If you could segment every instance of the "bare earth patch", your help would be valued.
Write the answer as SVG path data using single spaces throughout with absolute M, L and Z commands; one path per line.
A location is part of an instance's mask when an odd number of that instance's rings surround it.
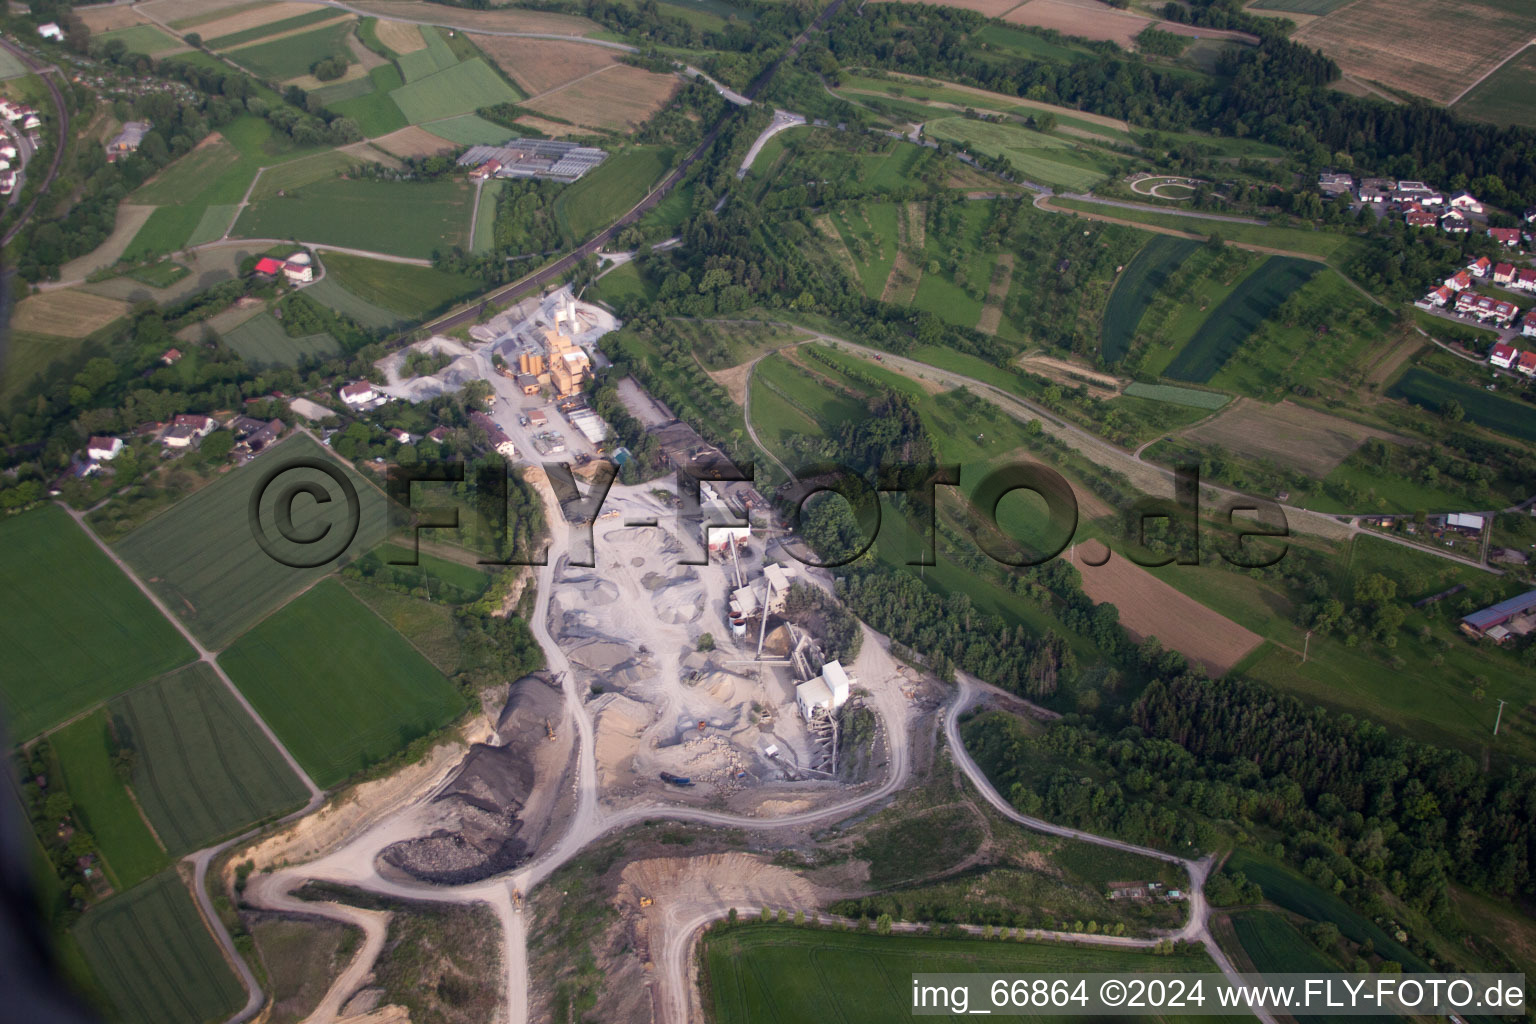
M 373 145 L 387 153 L 400 157 L 415 158 L 430 156 L 455 149 L 454 144 L 435 135 L 418 126 L 410 126 L 373 140 Z
M 120 6 L 105 6 L 103 7 L 84 7 L 74 12 L 82 21 L 93 35 L 146 23 L 148 19 L 132 7 Z
M 1014 268 L 1014 256 L 1010 253 L 1003 253 L 998 256 L 994 267 L 985 305 L 978 321 L 977 329 L 986 334 L 995 335 L 1000 324 L 1003 311 L 1002 307 L 1008 293 Z
M 379 20 L 375 28 L 375 35 L 382 44 L 398 54 L 405 54 L 423 49 L 427 46 L 418 26 L 414 23 L 406 22 Z
M 65 338 L 82 338 L 128 314 L 129 305 L 125 302 L 74 290 L 66 289 L 42 293 L 23 300 L 15 308 L 11 323 L 16 330 Z
M 1154 21 L 1089 0 L 1078 2 L 1071 0 L 1030 0 L 1006 15 L 1003 20 L 1010 23 L 1051 29 L 1088 39 L 1113 41 L 1128 50 L 1134 48 L 1134 37 Z
M 116 264 L 128 246 L 155 210 L 155 206 L 124 203 L 118 206 L 113 232 L 103 243 L 94 250 L 62 266 L 60 270 L 60 280 L 73 281 L 87 277 L 93 273 Z
M 551 91 L 593 72 L 617 64 L 618 54 L 614 51 L 581 43 L 486 35 L 469 35 L 472 41 L 532 97 Z
M 574 82 L 525 105 L 536 112 L 590 127 L 623 132 L 631 131 L 664 107 L 681 87 L 681 80 L 675 76 L 653 73 L 630 65 L 616 64 L 607 69 Z
M 1285 401 L 1271 407 L 1246 399 L 1239 399 L 1230 406 L 1228 411 L 1183 432 L 1182 438 L 1203 445 L 1217 445 L 1236 454 L 1269 460 L 1318 478 L 1325 476 L 1366 440 L 1373 437 L 1400 444 L 1408 441 L 1396 435 Z
M 1107 548 L 1096 540 L 1071 548 L 1070 559 L 1081 574 L 1083 590 L 1096 603 L 1111 603 L 1119 610 L 1119 621 L 1138 641 L 1152 635 L 1165 647 L 1203 664 L 1212 676 L 1221 676 L 1262 642 L 1263 638 L 1192 599 L 1118 553 L 1111 554 L 1105 565 L 1094 567 L 1083 560 L 1103 558 Z
M 1523 11 L 1495 0 L 1467 0 L 1450 8 L 1443 0 L 1357 0 L 1304 27 L 1292 37 L 1296 42 L 1320 49 L 1350 75 L 1444 103 L 1450 102 L 1486 73 L 1497 67 L 1536 36 L 1536 6 L 1523 5 Z M 1415 31 L 1410 27 L 1449 24 L 1445 19 L 1453 19 L 1453 31 Z
M 553 138 L 559 138 L 569 135 L 587 135 L 587 130 L 579 126 L 564 124 L 529 115 L 516 118 L 516 124 L 538 131 Z
M 751 361 L 725 370 L 707 371 L 709 376 L 718 384 L 725 389 L 733 402 L 739 406 L 745 406 L 748 379 L 750 374 Z
M 1020 357 L 1017 364 L 1027 371 L 1047 378 L 1069 388 L 1086 386 L 1093 395 L 1102 398 L 1113 398 L 1121 392 L 1121 383 L 1117 378 L 1062 359 L 1040 355 Z

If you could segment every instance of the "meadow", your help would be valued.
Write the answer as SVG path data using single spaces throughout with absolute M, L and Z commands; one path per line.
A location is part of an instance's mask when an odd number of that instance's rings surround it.
M 117 742 L 136 752 L 131 784 L 141 807 L 169 852 L 175 857 L 209 846 L 254 824 L 300 807 L 306 800 L 307 790 L 249 715 L 207 664 L 199 663 L 131 691 L 108 705 Z
M 831 217 L 845 245 L 858 264 L 860 280 L 866 295 L 871 298 L 880 298 L 895 261 L 899 239 L 898 204 L 874 202 L 855 206 L 845 206 L 833 211 Z
M 749 924 L 730 929 L 709 931 L 703 940 L 702 955 L 708 998 L 716 1024 L 756 1024 L 763 1021 L 803 1021 L 833 1019 L 846 1024 L 885 1024 L 911 1015 L 911 975 L 922 972 L 1070 973 L 1096 971 L 1151 973 L 1210 970 L 1210 962 L 1203 951 L 1165 957 L 1139 951 L 1027 942 L 1006 942 L 802 929 L 783 925 Z
M 412 552 L 408 546 L 389 542 L 371 553 L 386 564 L 388 573 L 397 580 L 410 587 L 436 588 L 443 584 L 457 593 L 452 596 L 456 602 L 472 600 L 479 597 L 489 585 L 489 578 L 484 568 L 453 561 L 422 551 Z M 437 599 L 443 599 L 440 591 Z M 405 564 L 413 560 L 415 564 Z
M 474 112 L 478 109 L 504 103 L 514 103 L 525 98 L 481 58 L 456 64 L 405 84 L 389 93 L 391 98 L 411 125 Z M 417 53 L 401 58 L 402 65 Z
M 1387 391 L 1388 397 L 1399 398 L 1436 413 L 1440 412 L 1447 402 L 1454 400 L 1462 406 L 1467 421 L 1527 441 L 1536 441 L 1536 418 L 1524 403 L 1488 393 L 1483 389 L 1467 383 L 1452 380 L 1419 367 L 1410 367 Z
M 504 143 L 516 132 L 473 114 L 464 114 L 426 123 L 425 127 L 434 135 L 460 145 L 499 145 Z
M 1185 216 L 1174 210 L 1131 209 L 1124 207 L 1108 207 L 1103 204 L 1057 196 L 1050 200 L 1050 206 L 1090 214 L 1108 216 L 1117 219 L 1182 231 L 1201 236 L 1216 234 L 1226 241 L 1266 247 L 1313 256 L 1321 260 L 1328 259 L 1355 240 L 1350 235 L 1306 228 L 1217 222 Z
M 222 654 L 219 662 L 318 785 L 328 788 L 454 719 L 464 708 L 464 698 L 425 657 L 333 580 L 324 581 L 258 625 Z
M 620 266 L 605 274 L 595 282 L 590 293 L 593 299 L 617 306 L 627 302 L 643 302 L 655 299 L 656 287 L 644 279 L 637 265 L 631 262 Z
M 352 319 L 365 328 L 388 328 L 404 322 L 403 318 L 392 312 L 360 298 L 344 288 L 330 275 L 306 287 L 303 295 L 314 301 Z
M 93 42 L 107 43 L 120 40 L 127 48 L 127 52 L 153 56 L 183 47 L 183 43 L 153 25 L 141 24 L 107 32 L 93 38 Z
M 6 651 L 6 671 L 0 674 L 0 690 L 12 740 L 24 740 L 133 685 L 192 660 L 194 652 L 173 627 L 76 524 L 57 506 L 50 505 L 0 521 L 0 549 L 8 552 L 0 567 L 0 647 Z
M 1125 396 L 1213 411 L 1222 407 L 1231 400 L 1229 396 L 1219 393 L 1175 386 L 1174 385 L 1150 384 L 1138 381 L 1126 386 L 1123 392 Z
M 324 101 L 333 112 L 356 120 L 363 135 L 369 138 L 377 138 L 406 126 L 408 121 L 389 94 L 404 85 L 399 71 L 392 63 L 370 69 L 368 77 L 343 86 L 331 87 L 338 90 Z M 365 88 L 356 82 L 365 82 L 372 88 Z
M 1208 316 L 1196 335 L 1182 347 L 1164 371 L 1166 377 L 1197 383 L 1210 381 L 1252 333 L 1297 289 L 1307 282 L 1320 268 L 1317 264 L 1289 257 L 1269 257 L 1263 264 L 1245 278 Z
M 555 218 L 570 242 L 583 240 L 614 221 L 640 201 L 671 167 L 674 152 L 669 147 L 633 146 L 611 155 L 601 165 L 564 190 L 554 203 Z
M 252 366 L 296 366 L 307 359 L 322 359 L 341 353 L 341 345 L 328 333 L 294 337 L 287 334 L 283 326 L 268 313 L 262 313 L 226 333 L 222 339 Z
M 232 233 L 239 238 L 290 238 L 409 257 L 430 258 L 435 250 L 467 245 L 473 196 L 469 185 L 457 179 L 428 182 L 356 181 L 329 180 L 308 185 L 284 196 L 253 202 L 239 218 Z
M 1282 973 L 1335 973 L 1341 969 L 1326 957 L 1295 928 L 1285 916 L 1274 911 L 1252 910 L 1231 914 L 1231 920 L 1241 946 L 1259 972 Z
M 1503 126 L 1517 125 L 1536 129 L 1536 111 L 1528 99 L 1536 89 L 1536 45 L 1524 49 L 1473 89 L 1455 105 L 1455 111 L 1465 116 Z
M 924 135 L 953 142 L 962 148 L 992 157 L 1004 157 L 1024 178 L 1050 185 L 1085 191 L 1104 180 L 1113 168 L 1104 158 L 1076 148 L 1056 137 L 1012 123 L 997 123 L 962 117 L 946 117 L 927 122 L 924 126 Z
M 1197 241 L 1158 234 L 1148 241 L 1121 274 L 1105 308 L 1102 333 L 1102 355 L 1107 363 L 1119 362 L 1127 355 L 1138 324 L 1158 291 L 1166 284 L 1170 275 L 1199 245 Z
M 261 77 L 279 82 L 308 74 L 315 62 L 334 57 L 346 63 L 356 63 L 345 41 L 352 30 L 351 20 L 345 20 L 312 31 L 229 50 L 225 53 L 227 57 Z
M 417 33 L 425 45 L 417 49 L 399 54 L 396 61 L 406 82 L 414 82 L 451 67 L 458 63 L 458 58 L 442 34 L 442 30 L 434 26 L 421 25 L 416 27 Z
M 119 1020 L 127 1024 L 164 1024 L 168 1021 L 224 1020 L 243 1005 L 246 994 L 202 920 L 187 889 L 174 870 L 167 870 L 148 882 L 89 911 L 72 929 L 92 970 L 116 1006 Z
M 114 767 L 113 756 L 117 748 L 107 713 L 99 709 L 50 735 L 57 772 L 74 803 L 75 820 L 94 836 L 105 863 L 108 878 L 119 891 L 133 887 L 167 866 L 170 859 L 143 819 Z
M 484 284 L 476 278 L 431 268 L 392 263 L 343 253 L 329 252 L 323 254 L 328 280 L 332 280 L 358 299 L 407 319 L 420 320 L 449 307 L 456 301 L 484 289 Z
M 346 516 L 335 481 L 315 470 L 299 468 L 295 460 L 314 459 L 345 475 L 358 491 L 361 513 L 358 534 L 347 548 L 348 558 L 378 545 L 387 529 L 383 495 L 306 435 L 295 435 L 251 463 L 224 476 L 149 521 L 119 542 L 115 547 L 205 644 L 217 649 L 329 571 L 330 565 L 307 569 L 290 568 L 268 556 L 254 538 L 248 513 L 253 487 L 280 464 L 294 465 L 282 474 L 281 485 L 313 481 L 337 498 L 327 506 L 301 498 L 293 504 L 295 530 L 314 531 L 323 523 L 344 530 Z M 261 509 L 262 532 L 280 546 L 269 501 Z

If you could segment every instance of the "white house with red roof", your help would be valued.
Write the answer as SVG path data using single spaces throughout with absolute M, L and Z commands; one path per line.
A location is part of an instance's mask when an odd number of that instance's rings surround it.
M 1455 309 L 1458 314 L 1471 316 L 1481 321 L 1492 321 L 1502 325 L 1511 322 L 1519 309 L 1512 303 L 1467 291 L 1458 296 Z
M 393 428 L 389 431 L 389 435 L 397 442 L 403 444 L 412 444 L 413 438 L 410 433 L 399 428 Z
M 288 257 L 282 267 L 282 272 L 290 283 L 298 284 L 309 283 L 314 280 L 314 271 L 312 258 L 308 253 L 301 250 Z
M 1420 228 L 1432 228 L 1436 226 L 1439 219 L 1434 212 L 1421 208 L 1415 207 L 1407 210 L 1405 214 L 1405 221 L 1409 227 Z
M 1518 372 L 1527 376 L 1536 376 L 1536 350 L 1529 350 L 1521 353 L 1515 368 Z
M 362 381 L 347 384 L 339 389 L 339 396 L 346 405 L 357 407 L 367 406 L 374 403 L 382 397 L 370 382 Z
M 1514 276 L 1510 283 L 1511 287 L 1529 291 L 1536 291 L 1536 269 L 1522 268 L 1516 271 Z
M 444 426 L 438 426 L 425 435 L 425 439 L 437 444 L 443 444 L 449 434 L 448 428 Z
M 1468 263 L 1466 269 L 1474 276 L 1480 278 L 1486 277 L 1492 266 L 1492 261 L 1485 257 L 1480 257 Z
M 1536 310 L 1528 311 L 1522 322 L 1522 334 L 1527 337 L 1536 337 Z
M 1505 284 L 1509 283 L 1513 280 L 1515 273 L 1515 269 L 1513 265 L 1509 263 L 1499 263 L 1494 266 L 1492 273 L 1492 279 L 1497 284 Z
M 1489 228 L 1487 232 L 1488 236 L 1508 247 L 1514 247 L 1519 245 L 1521 238 L 1521 231 L 1517 228 Z
M 1454 293 L 1448 286 L 1442 285 L 1432 290 L 1426 297 L 1428 302 L 1437 307 L 1444 307 L 1451 299 Z
M 114 436 L 92 436 L 88 441 L 86 453 L 91 460 L 100 461 L 109 461 L 115 458 L 124 448 L 123 440 Z
M 1490 352 L 1489 361 L 1493 366 L 1503 369 L 1508 369 L 1518 358 L 1520 354 L 1518 350 L 1511 345 L 1501 342 L 1495 344 Z
M 1471 286 L 1472 280 L 1471 274 L 1466 270 L 1461 270 L 1445 280 L 1444 286 L 1454 292 L 1459 292 Z
M 173 426 L 190 428 L 192 432 L 201 437 L 212 433 L 218 426 L 217 421 L 208 416 L 197 414 L 179 414 L 173 418 Z
M 1453 194 L 1447 202 L 1451 207 L 1465 212 L 1481 214 L 1485 212 L 1484 205 L 1469 192 L 1464 190 Z

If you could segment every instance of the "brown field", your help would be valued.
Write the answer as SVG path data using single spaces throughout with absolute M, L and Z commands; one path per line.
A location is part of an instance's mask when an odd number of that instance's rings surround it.
M 1183 432 L 1180 436 L 1189 441 L 1203 445 L 1217 445 L 1234 454 L 1269 460 L 1318 478 L 1325 476 L 1366 440 L 1374 436 L 1393 443 L 1408 443 L 1404 439 L 1388 432 L 1310 409 L 1285 400 L 1272 407 L 1242 397 L 1230 405 L 1228 411 Z
M 81 8 L 75 12 L 93 35 L 145 23 L 149 20 L 131 7 L 107 6 Z
M 517 118 L 515 123 L 540 132 L 553 138 L 560 138 L 567 135 L 586 135 L 587 130 L 579 126 L 563 124 L 532 116 L 526 115 Z
M 10 325 L 17 330 L 64 338 L 82 338 L 128 314 L 129 306 L 126 302 L 72 290 L 56 290 L 38 294 L 23 300 L 15 308 Z
M 581 17 L 512 8 L 481 10 L 445 6 L 420 0 L 359 0 L 351 6 L 371 14 L 434 25 L 445 25 L 470 30 L 537 32 L 583 36 L 603 31 L 596 23 Z
M 243 31 L 311 12 L 315 9 L 311 4 L 280 0 L 280 2 L 265 4 L 259 8 L 245 9 L 199 26 L 198 32 L 205 40 Z M 344 12 L 336 12 L 339 16 Z
M 1119 621 L 1137 641 L 1154 636 L 1162 646 L 1203 664 L 1211 676 L 1222 676 L 1264 639 L 1184 594 L 1117 552 L 1112 554 L 1104 565 L 1096 567 L 1086 564 L 1083 558 L 1102 559 L 1106 547 L 1095 540 L 1070 548 L 1069 557 L 1081 573 L 1083 590 L 1095 603 L 1111 603 L 1119 610 Z
M 375 34 L 381 43 L 398 54 L 410 53 L 425 48 L 426 44 L 416 24 L 405 22 L 378 20 L 375 30 Z
M 1068 388 L 1086 386 L 1093 396 L 1106 399 L 1118 396 L 1121 390 L 1121 383 L 1117 378 L 1068 361 L 1047 356 L 1022 356 L 1017 362 L 1022 369 L 1047 378 Z
M 1113 41 L 1128 50 L 1134 48 L 1134 37 L 1153 22 L 1149 19 L 1088 0 L 1030 0 L 1006 15 L 1003 20 L 1010 23 L 1058 30 L 1065 34 L 1091 40 Z
M 523 105 L 536 112 L 589 127 L 624 132 L 631 131 L 666 105 L 682 85 L 676 76 L 653 73 L 630 65 L 616 64 L 611 67 Z
M 217 19 L 221 11 L 230 8 L 255 8 L 257 4 L 240 0 L 152 0 L 138 5 L 141 12 L 152 20 L 166 23 L 193 22 L 199 24 Z
M 1303 27 L 1293 37 L 1296 41 L 1317 48 L 1339 63 L 1347 74 L 1447 104 L 1536 36 L 1536 4 L 1517 12 L 1500 0 L 1469 0 L 1453 5 L 1441 0 L 1357 0 Z M 1450 31 L 1414 31 L 1410 26 L 1429 26 L 1443 23 Z
M 449 151 L 455 148 L 455 144 L 434 135 L 419 126 L 410 126 L 374 140 L 372 144 L 385 152 L 399 157 L 412 158 L 426 157 Z
M 276 41 L 291 37 L 303 35 L 321 28 L 331 27 L 338 22 L 349 22 L 355 19 L 355 15 L 345 12 L 338 12 L 337 17 L 325 21 L 271 34 L 253 42 L 220 52 L 237 62 L 242 52 Z M 302 76 L 303 79 L 314 80 L 311 76 Z
M 554 90 L 586 75 L 618 62 L 618 52 L 580 43 L 473 34 L 468 37 L 492 60 L 532 97 Z
M 977 330 L 990 335 L 995 335 L 999 327 L 1003 311 L 1002 307 L 1010 288 L 1014 267 L 1014 256 L 1010 253 L 1002 253 L 997 257 L 989 287 L 987 299 L 977 325 Z
M 998 18 L 1012 8 L 1018 5 L 1019 0 L 943 0 L 942 6 L 949 6 L 978 12 L 988 18 Z M 897 2 L 897 0 L 876 0 L 876 2 Z
M 360 63 L 349 63 L 341 77 L 323 81 L 310 74 L 286 80 L 282 84 L 296 86 L 307 91 L 312 91 L 328 86 L 336 85 L 368 76 L 369 67 Z M 349 42 L 356 37 L 348 36 Z M 377 60 L 382 61 L 377 55 L 373 55 Z M 279 35 L 271 38 L 281 38 Z

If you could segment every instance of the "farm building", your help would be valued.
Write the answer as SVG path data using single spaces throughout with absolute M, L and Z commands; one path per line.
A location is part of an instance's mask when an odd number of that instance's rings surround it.
M 842 706 L 848 699 L 851 681 L 839 661 L 834 660 L 825 663 L 821 675 L 796 686 L 796 702 L 806 720 L 812 719 L 818 711 L 829 712 Z
M 1319 175 L 1318 187 L 1321 192 L 1330 196 L 1335 196 L 1352 192 L 1355 185 L 1353 177 L 1347 174 L 1335 173 L 1324 173 Z
M 1531 613 L 1536 612 L 1536 589 L 1524 593 L 1463 617 L 1461 621 L 1461 628 L 1472 635 L 1479 636 L 1485 635 L 1496 627 L 1502 627 L 1518 619 L 1527 620 L 1521 624 L 1528 627 Z
M 145 121 L 129 121 L 124 124 L 121 131 L 106 143 L 106 157 L 109 162 L 114 162 L 121 157 L 137 152 L 145 135 L 152 127 L 152 123 Z
M 608 155 L 604 150 L 558 141 L 513 138 L 502 146 L 473 146 L 457 159 L 458 166 L 472 169 L 471 177 L 524 178 L 539 178 L 569 183 L 577 180 L 604 161 Z M 494 163 L 494 169 L 486 171 Z
M 1485 518 L 1479 515 L 1464 513 L 1452 513 L 1446 516 L 1445 525 L 1449 528 L 1474 533 L 1481 533 L 1485 525 Z
M 253 272 L 258 275 L 274 278 L 283 272 L 283 262 L 270 257 L 263 257 L 256 262 Z
M 290 256 L 282 265 L 282 273 L 292 284 L 307 283 L 314 281 L 314 271 L 312 259 L 308 253 L 301 251 Z
M 94 436 L 89 439 L 86 453 L 89 459 L 100 461 L 109 461 L 117 456 L 122 450 L 124 446 L 122 440 L 114 436 Z
M 1505 369 L 1509 368 L 1519 356 L 1519 352 L 1513 346 L 1503 343 L 1496 343 L 1491 349 L 1489 361 L 1493 366 Z

